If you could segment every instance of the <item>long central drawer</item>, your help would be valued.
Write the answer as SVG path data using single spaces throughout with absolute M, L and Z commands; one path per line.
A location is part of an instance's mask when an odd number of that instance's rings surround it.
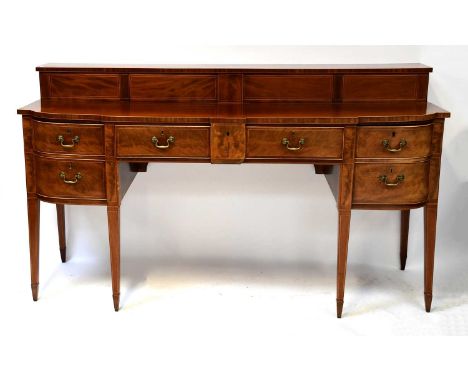
M 260 126 L 249 126 L 247 129 L 247 158 L 283 158 L 292 159 L 296 158 L 305 159 L 341 159 L 343 148 L 343 128 L 339 127 L 292 127 Z
M 170 158 L 209 158 L 210 154 L 209 145 L 209 126 L 183 126 L 161 125 L 122 125 L 116 127 L 117 145 L 117 155 L 120 157 L 147 157 Z

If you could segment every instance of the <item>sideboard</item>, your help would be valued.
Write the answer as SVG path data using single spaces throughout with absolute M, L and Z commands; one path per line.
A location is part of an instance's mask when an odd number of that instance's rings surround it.
M 420 64 L 339 65 L 311 65 L 185 66 L 48 64 L 38 67 L 41 99 L 18 110 L 22 114 L 30 249 L 31 286 L 33 299 L 38 300 L 39 270 L 40 202 L 56 203 L 61 260 L 66 262 L 65 204 L 107 205 L 113 304 L 116 312 L 119 308 L 120 284 L 120 205 L 136 174 L 145 171 L 149 162 L 264 163 L 308 163 L 314 166 L 315 173 L 324 175 L 336 200 L 338 215 L 336 316 L 342 317 L 351 211 L 355 209 L 401 210 L 400 264 L 403 271 L 406 263 L 410 209 L 424 207 L 424 296 L 426 312 L 431 310 L 440 166 L 444 120 L 451 114 L 427 101 L 430 67 Z

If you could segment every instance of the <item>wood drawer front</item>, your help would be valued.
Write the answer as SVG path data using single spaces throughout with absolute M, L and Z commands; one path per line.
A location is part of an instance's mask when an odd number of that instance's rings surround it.
M 413 158 L 430 156 L 431 151 L 432 125 L 423 125 L 419 126 L 405 126 L 373 127 L 359 127 L 357 130 L 357 140 L 356 157 L 361 158 Z M 384 141 L 388 141 L 387 147 L 384 145 Z M 401 150 L 399 151 L 391 151 L 393 150 Z
M 150 157 L 173 158 L 183 157 L 186 158 L 209 158 L 210 154 L 209 145 L 209 126 L 160 126 L 126 125 L 117 127 L 117 155 L 121 157 Z M 157 148 L 153 140 L 156 136 L 158 146 L 164 146 L 169 145 L 169 148 Z M 171 143 L 170 137 L 174 137 Z
M 37 193 L 41 195 L 51 197 L 104 199 L 106 198 L 105 185 L 105 163 L 100 161 L 76 160 L 59 160 L 36 157 L 36 163 Z M 77 182 L 73 184 L 67 184 L 65 181 Z M 59 175 L 63 172 L 65 175 L 65 179 Z M 80 174 L 80 179 L 77 179 L 77 174 Z
M 372 164 L 355 164 L 353 203 L 360 204 L 413 204 L 422 203 L 426 201 L 428 194 L 428 182 L 429 162 L 417 162 L 419 163 L 405 164 L 400 163 L 384 164 L 380 163 Z M 383 175 L 387 175 L 387 183 L 393 184 L 400 183 L 395 186 L 387 185 L 379 178 Z M 397 177 L 401 175 L 405 176 L 403 180 L 398 182 Z
M 247 128 L 247 158 L 307 158 L 330 159 L 342 159 L 343 141 L 343 128 L 326 128 L 318 127 L 314 128 L 292 127 L 259 127 L 253 126 Z M 288 140 L 290 149 L 301 147 L 299 150 L 289 150 L 283 142 L 285 138 Z M 303 145 L 299 144 L 303 138 Z
M 52 153 L 81 154 L 82 155 L 104 155 L 104 148 L 103 125 L 99 124 L 85 124 L 63 123 L 54 123 L 34 121 L 34 144 L 37 151 Z M 62 143 L 58 138 L 63 137 Z

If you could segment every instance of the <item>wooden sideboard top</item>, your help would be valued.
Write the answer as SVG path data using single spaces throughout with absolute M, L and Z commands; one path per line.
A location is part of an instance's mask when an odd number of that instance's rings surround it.
M 59 100 L 128 101 L 222 103 L 247 103 L 252 102 L 275 103 L 287 102 L 296 103 L 306 103 L 403 102 L 427 102 L 429 74 L 432 68 L 422 64 L 307 65 L 122 65 L 48 64 L 38 67 L 42 100 Z
M 373 72 L 378 73 L 427 73 L 432 72 L 432 68 L 428 66 L 418 63 L 373 64 L 265 64 L 256 64 L 228 65 L 220 64 L 216 65 L 208 64 L 194 64 L 190 65 L 182 64 L 161 64 L 157 65 L 141 64 L 132 65 L 130 64 L 75 64 L 49 63 L 35 67 L 38 72 L 77 72 L 100 73 L 155 73 L 159 72 L 164 73 L 170 72 L 215 73 L 232 72 L 255 73 L 269 72 L 300 73 L 308 72 L 321 73 L 350 73 L 354 72 L 365 73 Z
M 434 104 L 423 102 L 378 103 L 345 103 L 341 104 L 319 103 L 228 103 L 150 102 L 78 100 L 39 100 L 31 104 L 19 109 L 17 113 L 34 117 L 61 120 L 71 119 L 76 120 L 111 122 L 136 121 L 152 123 L 210 123 L 219 119 L 249 123 L 328 123 L 351 124 L 381 122 L 399 122 L 431 120 L 437 118 L 448 118 L 450 113 Z

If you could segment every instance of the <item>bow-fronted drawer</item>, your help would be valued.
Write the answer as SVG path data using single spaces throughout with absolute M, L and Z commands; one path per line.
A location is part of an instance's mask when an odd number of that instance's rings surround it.
M 419 158 L 429 156 L 431 152 L 432 128 L 431 124 L 426 125 L 412 126 L 365 126 L 357 128 L 356 158 Z
M 105 165 L 103 161 L 80 160 L 60 160 L 45 158 L 37 156 L 35 162 L 36 172 L 37 192 L 40 196 L 49 197 L 87 199 L 106 199 L 105 176 Z
M 44 153 L 76 154 L 83 155 L 104 155 L 104 141 L 103 124 L 65 123 L 44 122 L 35 120 L 33 123 L 34 129 L 34 147 L 36 151 Z
M 408 204 L 416 204 L 426 202 L 428 194 L 428 184 L 429 162 L 418 162 L 414 163 L 359 163 L 355 165 L 353 197 L 353 203 L 358 204 L 387 204 L 391 205 Z

